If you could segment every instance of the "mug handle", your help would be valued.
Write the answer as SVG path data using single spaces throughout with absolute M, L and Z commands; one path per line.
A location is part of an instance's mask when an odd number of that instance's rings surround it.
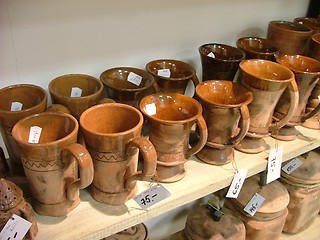
M 136 172 L 128 178 L 126 179 L 125 184 L 125 188 L 129 190 L 133 189 L 137 180 L 145 180 L 150 179 L 154 176 L 156 172 L 157 160 L 157 156 L 155 148 L 151 142 L 147 139 L 143 137 L 137 137 L 129 142 L 127 145 L 126 153 L 129 155 L 133 155 L 136 153 L 136 149 L 139 149 L 143 157 L 144 161 L 144 166 L 142 171 L 138 171 Z
M 70 184 L 67 188 L 67 199 L 71 201 L 73 201 L 77 196 L 77 192 L 79 189 L 83 189 L 90 185 L 91 184 L 93 180 L 93 176 L 94 172 L 92 159 L 90 154 L 89 153 L 86 148 L 85 148 L 81 145 L 77 143 L 75 143 L 66 147 L 62 152 L 62 160 L 66 162 L 68 162 L 65 160 L 69 160 L 69 163 L 73 158 L 77 161 L 79 170 L 79 178 Z
M 152 86 L 152 87 L 156 94 L 157 93 L 161 91 L 161 90 L 159 86 L 155 80 Z
M 309 112 L 304 114 L 302 117 L 301 121 L 304 122 L 308 119 L 320 113 L 320 102 L 319 100 L 317 107 L 313 109 L 313 110 Z
M 289 90 L 290 98 L 290 105 L 288 111 L 284 117 L 277 122 L 272 123 L 269 128 L 269 132 L 273 132 L 279 129 L 285 125 L 289 122 L 296 109 L 298 106 L 299 98 L 298 87 L 295 80 L 292 80 L 290 85 L 288 86 Z
M 240 130 L 238 134 L 230 140 L 230 144 L 235 145 L 236 145 L 244 138 L 247 133 L 249 129 L 250 123 L 250 117 L 249 110 L 247 105 L 244 105 L 240 107 L 240 112 L 241 116 L 240 123 L 240 127 L 239 125 Z
M 196 95 L 196 90 L 195 90 L 198 84 L 199 84 L 199 80 L 196 74 L 196 72 L 195 72 L 191 79 L 194 85 L 194 93 L 193 97 L 197 96 Z
M 200 134 L 198 142 L 193 147 L 188 149 L 186 153 L 186 157 L 187 159 L 191 157 L 193 155 L 197 153 L 203 148 L 207 141 L 208 133 L 207 126 L 205 121 L 202 115 L 197 119 L 196 123 L 198 126 L 199 136 Z

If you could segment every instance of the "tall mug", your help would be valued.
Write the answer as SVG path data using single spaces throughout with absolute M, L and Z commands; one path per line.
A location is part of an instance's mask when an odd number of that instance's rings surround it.
M 46 112 L 32 115 L 21 120 L 13 127 L 12 134 L 19 147 L 22 161 L 27 180 L 34 200 L 32 205 L 36 212 L 42 215 L 55 216 L 64 216 L 76 207 L 80 202 L 79 190 L 84 188 L 91 184 L 93 177 L 93 166 L 91 157 L 87 150 L 81 145 L 77 143 L 77 137 L 79 125 L 76 119 L 72 115 L 61 113 L 53 113 Z

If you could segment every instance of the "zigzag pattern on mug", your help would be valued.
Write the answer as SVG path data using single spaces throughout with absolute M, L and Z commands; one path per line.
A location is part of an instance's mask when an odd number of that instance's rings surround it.
M 102 153 L 104 152 L 99 152 L 89 149 L 88 150 L 92 158 L 93 159 L 98 161 L 107 162 L 116 162 L 121 161 L 123 160 L 123 156 L 118 152 L 112 153 L 108 152 Z
M 36 171 L 51 171 L 60 169 L 62 164 L 61 161 L 56 160 L 50 161 L 35 161 L 23 158 L 21 159 L 24 167 L 25 168 Z

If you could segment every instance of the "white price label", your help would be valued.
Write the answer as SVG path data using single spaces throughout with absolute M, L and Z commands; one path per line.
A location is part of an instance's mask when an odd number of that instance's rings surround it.
M 9 110 L 14 111 L 21 111 L 21 110 L 23 106 L 23 104 L 19 102 L 12 102 L 11 105 L 11 109 Z
M 72 87 L 70 97 L 81 97 L 82 93 L 82 89 L 77 87 Z
M 318 95 L 318 99 L 320 102 L 320 95 Z
M 241 190 L 243 184 L 247 175 L 248 170 L 246 169 L 239 169 L 236 173 L 230 186 L 226 196 L 228 198 L 237 198 Z
M 303 163 L 299 158 L 295 158 L 288 163 L 283 166 L 282 169 L 285 173 L 290 174 L 298 168 L 303 165 Z
M 155 103 L 150 103 L 152 104 L 146 104 L 145 106 L 145 110 L 147 114 L 151 116 L 156 114 L 156 107 Z
M 34 126 L 30 127 L 30 129 L 28 143 L 34 143 L 34 144 L 38 143 L 41 135 L 42 128 L 37 126 Z
M 244 211 L 248 213 L 249 215 L 254 216 L 257 211 L 261 206 L 265 200 L 265 198 L 259 194 L 257 193 L 255 193 L 251 200 L 250 200 L 246 206 L 245 205 Z
M 12 216 L 7 222 L 0 233 L 0 240 L 9 240 L 9 239 L 19 240 L 23 239 L 23 238 L 31 227 L 32 223 L 26 220 L 15 214 L 12 215 Z
M 144 191 L 137 195 L 133 198 L 142 209 L 146 209 L 161 201 L 166 198 L 170 196 L 171 194 L 167 189 L 160 184 L 158 184 Z
M 267 184 L 279 178 L 281 174 L 281 167 L 283 152 L 283 146 L 279 146 L 278 148 L 272 149 L 270 151 L 268 159 L 267 174 L 267 178 L 266 182 Z
M 211 53 L 207 54 L 208 57 L 215 58 L 215 56 L 213 52 L 209 52 Z
M 127 78 L 127 82 L 128 81 L 138 86 L 139 86 L 142 80 L 142 77 L 139 75 L 132 72 L 130 72 Z
M 157 71 L 157 75 L 164 77 L 168 77 L 168 79 L 171 75 L 170 69 L 160 69 Z

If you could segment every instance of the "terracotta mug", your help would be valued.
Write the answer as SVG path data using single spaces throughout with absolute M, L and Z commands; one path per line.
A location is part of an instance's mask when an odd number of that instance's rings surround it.
M 117 205 L 122 204 L 137 194 L 137 190 L 136 180 L 148 180 L 155 175 L 156 167 L 156 151 L 150 141 L 141 136 L 141 132 L 143 123 L 143 117 L 139 110 L 126 104 L 116 103 L 107 103 L 94 106 L 86 110 L 80 117 L 80 123 L 86 145 L 93 159 L 95 172 L 91 192 L 93 198 L 97 201 L 113 205 Z M 144 160 L 144 166 L 142 171 L 137 170 L 139 150 Z
M 103 84 L 96 78 L 88 75 L 82 74 L 66 74 L 68 75 L 63 75 L 56 78 L 51 81 L 48 86 L 52 101 L 55 104 L 60 104 L 68 108 L 73 116 L 78 119 L 84 110 L 96 104 L 101 100 L 103 92 Z
M 267 35 L 267 39 L 273 41 L 279 48 L 279 54 L 287 54 L 291 55 L 300 54 L 304 55 L 307 54 L 309 45 L 309 40 L 312 34 L 312 30 L 308 27 L 304 25 L 292 22 L 284 21 L 270 21 L 268 25 Z
M 299 17 L 294 19 L 294 22 L 297 23 L 305 25 L 311 29 L 312 29 L 313 33 L 313 34 L 320 33 L 320 18 L 310 17 Z
M 190 81 L 191 80 L 195 88 L 199 83 L 199 81 L 194 68 L 189 64 L 185 62 L 176 60 L 168 59 L 160 59 L 156 60 L 147 63 L 146 68 L 149 73 L 153 76 L 160 88 L 160 92 L 168 92 L 184 94 Z
M 207 127 L 204 119 L 202 115 L 202 107 L 200 103 L 194 99 L 185 95 L 174 93 L 159 93 L 155 94 L 152 94 L 142 99 L 140 103 L 140 109 L 145 116 L 149 125 L 150 130 L 149 135 L 149 139 L 155 147 L 157 152 L 157 177 L 154 179 L 161 182 L 174 182 L 182 179 L 186 175 L 185 163 L 190 157 L 200 151 L 207 141 Z M 189 138 L 193 124 L 197 124 L 199 130 L 200 136 L 199 140 L 193 147 L 189 148 Z
M 209 80 L 199 84 L 196 89 L 197 96 L 203 108 L 203 116 L 206 122 L 208 130 L 208 137 L 206 145 L 197 154 L 198 158 L 207 163 L 217 165 L 222 165 L 234 160 L 234 146 L 240 142 L 245 136 L 249 128 L 250 120 L 248 106 L 254 97 L 250 91 L 240 84 L 222 80 Z
M 246 153 L 258 153 L 266 149 L 266 144 L 263 138 L 269 136 L 271 132 L 276 132 L 287 123 L 293 115 L 294 111 L 298 105 L 298 100 L 299 98 L 297 85 L 294 79 L 294 75 L 292 71 L 278 63 L 266 60 L 253 59 L 249 60 L 245 60 L 240 63 L 240 73 L 239 77 L 243 85 L 247 87 L 253 94 L 253 101 L 249 104 L 250 120 L 250 126 L 246 136 L 235 148 Z M 290 98 L 290 104 L 287 113 L 280 121 L 272 123 L 274 109 L 282 94 L 286 88 L 289 88 Z
M 0 89 L 0 124 L 1 132 L 10 160 L 9 162 L 11 167 L 10 167 L 12 172 L 19 175 L 24 175 L 22 164 L 20 159 L 19 152 L 17 145 L 12 135 L 12 128 L 17 122 L 25 117 L 38 113 L 42 112 L 46 109 L 47 103 L 47 94 L 45 90 L 38 86 L 29 84 L 16 84 L 18 85 L 13 85 Z
M 15 125 L 12 131 L 13 136 L 19 146 L 23 165 L 32 195 L 34 199 L 33 206 L 36 212 L 42 215 L 55 216 L 64 216 L 74 209 L 80 202 L 79 189 L 85 188 L 91 184 L 93 177 L 93 167 L 92 160 L 88 151 L 81 145 L 77 143 L 78 128 L 79 128 L 78 122 L 72 115 L 61 113 L 46 112 L 32 115 L 21 120 Z M 42 128 L 41 132 L 33 131 L 34 126 Z M 32 138 L 39 135 L 39 140 Z
M 300 55 L 283 55 L 276 58 L 277 62 L 284 66 L 288 68 L 293 72 L 295 76 L 295 80 L 297 84 L 299 93 L 299 100 L 298 105 L 288 123 L 282 128 L 281 128 L 277 134 L 272 136 L 278 139 L 288 141 L 295 140 L 298 136 L 299 132 L 295 128 L 295 126 L 299 126 L 303 122 L 319 113 L 320 109 L 320 104 L 317 104 L 313 110 L 305 114 L 307 102 L 310 95 L 312 91 L 320 79 L 320 61 L 315 59 Z M 274 114 L 274 118 L 279 119 L 283 118 L 287 111 L 290 105 L 290 94 L 287 88 L 277 103 Z
M 263 59 L 273 61 L 275 61 L 275 57 L 278 53 L 279 49 L 273 42 L 269 40 L 264 38 L 254 37 L 243 37 L 238 39 L 236 43 L 238 48 L 242 50 L 245 54 L 245 58 L 248 59 Z
M 140 100 L 145 96 L 154 92 L 159 92 L 160 90 L 152 75 L 143 70 L 135 68 L 127 67 L 120 67 L 116 68 L 109 69 L 100 74 L 100 78 L 106 89 L 109 97 L 117 102 L 127 104 L 138 108 Z
M 210 44 L 205 44 L 199 47 L 198 52 L 199 50 L 202 67 L 202 81 L 209 80 L 228 80 L 232 81 L 236 74 L 239 67 L 240 62 L 245 59 L 245 55 L 243 51 L 235 47 L 223 44 L 213 43 L 208 43 Z

